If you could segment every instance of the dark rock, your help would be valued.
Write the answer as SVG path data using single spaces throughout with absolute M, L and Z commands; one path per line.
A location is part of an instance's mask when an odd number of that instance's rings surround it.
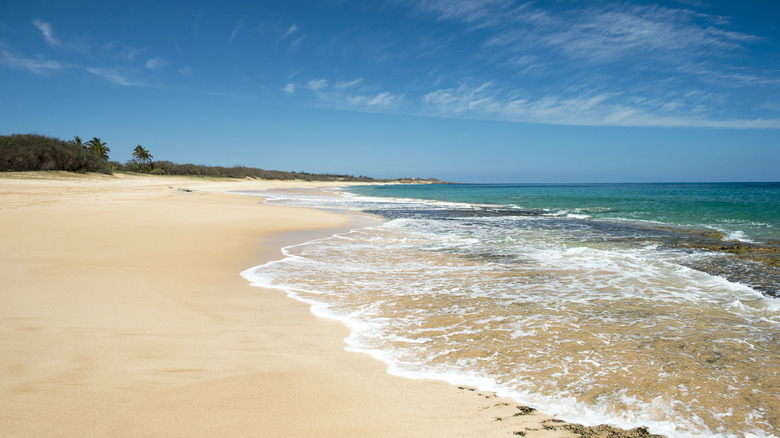
M 567 424 L 561 427 L 582 437 L 591 438 L 666 438 L 662 435 L 658 435 L 650 434 L 649 430 L 645 427 L 640 427 L 633 429 L 627 430 L 607 425 L 601 425 L 590 427 L 583 426 L 578 424 Z

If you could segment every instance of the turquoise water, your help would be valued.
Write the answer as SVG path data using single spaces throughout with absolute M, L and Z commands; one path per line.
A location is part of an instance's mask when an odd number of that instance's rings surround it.
M 612 184 L 608 185 L 434 185 L 371 186 L 343 189 L 347 192 L 318 196 L 310 191 L 263 193 L 265 203 L 369 212 L 382 217 L 383 223 L 283 248 L 284 258 L 246 271 L 243 275 L 255 284 L 283 289 L 291 296 L 309 303 L 316 314 L 341 320 L 350 328 L 349 347 L 387 362 L 390 372 L 408 376 L 440 379 L 496 392 L 569 421 L 591 425 L 607 423 L 624 427 L 648 426 L 652 432 L 675 438 L 780 437 L 780 269 L 770 264 L 696 244 L 727 242 L 697 229 L 718 229 L 728 238 L 759 243 L 740 243 L 773 257 L 778 238 L 779 184 Z
M 491 204 L 500 206 L 542 211 L 546 213 L 603 219 L 646 221 L 672 225 L 714 229 L 725 233 L 727 238 L 755 241 L 780 241 L 780 183 L 703 183 L 699 184 L 487 184 L 461 185 L 396 185 L 355 187 L 348 190 L 362 195 L 433 200 L 477 204 Z

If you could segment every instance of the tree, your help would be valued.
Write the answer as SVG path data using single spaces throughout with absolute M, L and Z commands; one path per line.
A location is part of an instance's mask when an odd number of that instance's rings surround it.
M 74 139 L 70 141 L 70 143 L 75 145 L 82 149 L 86 149 L 86 147 L 82 140 L 79 136 L 74 136 Z
M 110 150 L 106 145 L 106 143 L 101 141 L 101 139 L 97 137 L 93 137 L 93 139 L 87 142 L 88 150 L 94 154 L 107 161 L 109 159 L 108 154 Z
M 109 164 L 100 157 L 80 147 L 73 141 L 64 141 L 59 139 L 33 134 L 14 134 L 9 136 L 0 136 L 0 172 L 7 171 L 59 170 L 73 172 L 99 172 L 111 174 Z
M 151 167 L 151 159 L 154 157 L 150 154 L 149 150 L 145 149 L 142 145 L 137 145 L 133 151 L 132 155 L 137 161 L 148 163 Z

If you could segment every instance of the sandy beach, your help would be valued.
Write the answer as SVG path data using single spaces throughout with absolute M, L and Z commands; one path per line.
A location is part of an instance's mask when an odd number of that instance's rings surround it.
M 344 351 L 347 330 L 341 323 L 314 317 L 306 305 L 286 297 L 282 291 L 255 288 L 239 275 L 243 270 L 279 257 L 281 246 L 354 226 L 356 218 L 332 212 L 262 205 L 257 197 L 225 193 L 231 190 L 257 190 L 294 187 L 316 189 L 324 183 L 212 180 L 167 177 L 78 175 L 59 173 L 0 174 L 0 383 L 0 436 L 37 436 L 390 436 L 462 437 L 569 436 L 570 432 L 552 429 L 551 417 L 535 412 L 527 416 L 515 401 L 437 381 L 404 379 L 386 374 L 385 365 L 366 355 Z

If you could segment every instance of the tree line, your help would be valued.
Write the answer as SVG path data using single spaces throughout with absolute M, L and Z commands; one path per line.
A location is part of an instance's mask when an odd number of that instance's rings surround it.
M 83 144 L 78 137 L 69 142 L 54 138 L 32 134 L 16 134 L 8 136 L 0 136 L 0 171 L 60 170 L 80 173 L 95 172 L 111 174 L 111 167 L 107 160 L 109 149 L 99 138 L 95 138 L 89 142 Z
M 294 172 L 271 170 L 242 166 L 225 167 L 190 164 L 179 164 L 168 161 L 152 161 L 153 157 L 149 150 L 141 145 L 136 146 L 132 152 L 132 159 L 123 164 L 109 160 L 110 147 L 97 136 L 86 142 L 77 136 L 68 141 L 35 134 L 14 134 L 0 137 L 0 171 L 58 170 L 83 173 L 92 172 L 111 174 L 115 171 L 169 175 L 234 178 L 249 178 L 281 180 L 332 181 L 376 182 L 389 180 L 378 180 L 371 177 L 334 174 L 315 174 L 304 172 Z

